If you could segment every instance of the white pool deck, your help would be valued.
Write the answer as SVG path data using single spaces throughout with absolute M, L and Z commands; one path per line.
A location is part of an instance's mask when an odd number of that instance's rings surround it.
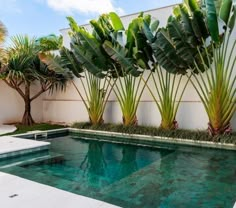
M 13 125 L 0 125 L 0 135 L 2 135 L 8 133 L 14 132 L 17 128 Z
M 25 179 L 12 175 L 0 172 L 0 200 L 2 208 L 63 208 L 118 208 L 117 206 L 93 199 L 68 192 L 45 185 L 41 184 Z
M 7 136 L 4 136 L 0 137 L 0 155 L 3 154 L 19 151 L 24 150 L 35 148 L 42 147 L 50 145 L 50 143 L 48 142 L 37 141 L 26 139 L 19 138 L 15 137 Z

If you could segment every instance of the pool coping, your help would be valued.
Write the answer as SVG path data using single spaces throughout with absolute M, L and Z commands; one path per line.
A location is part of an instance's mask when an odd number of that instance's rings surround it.
M 149 143 L 149 146 L 153 144 L 154 145 L 158 145 L 156 144 L 161 143 L 181 145 L 197 147 L 208 148 L 221 149 L 228 150 L 232 150 L 236 151 L 236 144 L 230 143 L 224 143 L 207 141 L 197 140 L 186 139 L 169 137 L 155 136 L 136 134 L 131 134 L 115 132 L 102 131 L 98 130 L 82 129 L 67 127 L 68 128 L 63 128 L 50 130 L 46 131 L 41 131 L 42 133 L 47 131 L 48 135 L 52 135 L 58 133 L 81 133 L 100 136 L 121 138 L 124 140 L 122 141 L 118 141 L 116 142 L 123 143 L 129 143 L 129 142 L 133 143 L 137 145 L 138 140 L 141 144 L 147 142 Z M 23 134 L 11 135 L 15 137 L 24 136 L 30 136 L 35 132 L 28 132 Z M 107 141 L 115 142 L 114 139 L 112 141 L 108 139 L 104 139 Z
M 32 153 L 49 149 L 50 142 L 40 141 L 29 141 L 29 140 L 11 136 L 2 136 L 0 140 L 0 145 L 2 142 L 2 145 L 0 147 L 0 159 L 9 158 L 23 155 Z
M 85 129 L 68 128 L 70 132 L 77 133 L 75 132 L 81 133 L 79 132 L 84 133 L 103 136 L 122 137 L 120 138 L 126 139 L 142 141 L 146 141 L 156 143 L 164 143 L 182 145 L 199 147 L 203 147 L 219 149 L 232 150 L 236 150 L 236 145 L 231 143 L 223 143 L 207 141 L 196 140 L 177 138 L 167 137 L 155 136 L 136 134 L 131 134 L 114 132 L 102 131 L 93 130 Z

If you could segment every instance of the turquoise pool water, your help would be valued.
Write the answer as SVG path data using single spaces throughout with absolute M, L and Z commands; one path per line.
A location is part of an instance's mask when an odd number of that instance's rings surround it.
M 11 167 L 6 167 L 0 170 L 13 174 L 35 181 L 62 189 L 71 192 L 105 201 L 122 207 L 133 208 L 153 208 L 157 207 L 166 208 L 228 208 L 232 208 L 236 198 L 236 152 L 230 151 L 213 150 L 209 149 L 172 147 L 150 148 L 138 146 L 126 145 L 86 140 L 71 136 L 67 136 L 50 140 L 52 141 L 50 152 L 38 153 L 36 159 L 27 162 L 27 157 L 32 159 L 34 155 L 23 157 L 24 163 L 16 163 Z

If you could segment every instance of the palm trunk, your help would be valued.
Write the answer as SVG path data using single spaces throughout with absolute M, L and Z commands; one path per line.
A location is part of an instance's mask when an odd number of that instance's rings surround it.
M 128 118 L 124 116 L 122 118 L 124 127 L 125 126 L 134 126 L 138 125 L 138 122 L 136 114 L 134 117 L 130 118 Z
M 100 118 L 94 118 L 90 116 L 89 117 L 90 123 L 93 125 L 100 125 L 104 124 L 104 121 L 102 117 Z
M 162 119 L 161 123 L 160 128 L 164 130 L 174 130 L 178 128 L 178 122 L 176 120 L 172 121 L 167 120 L 163 119 Z
M 230 135 L 232 133 L 232 129 L 229 122 L 227 125 L 218 127 L 214 126 L 209 122 L 208 125 L 208 131 L 211 136 L 214 136 L 223 135 L 221 134 L 226 135 Z
M 35 123 L 31 115 L 31 106 L 30 91 L 30 84 L 28 83 L 26 83 L 25 88 L 25 95 L 24 99 L 25 105 L 25 110 L 22 120 L 22 124 L 25 125 L 30 126 L 28 125 L 33 125 Z

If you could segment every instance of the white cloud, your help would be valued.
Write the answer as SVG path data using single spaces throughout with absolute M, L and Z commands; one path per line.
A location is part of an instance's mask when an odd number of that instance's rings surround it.
M 92 13 L 97 14 L 107 13 L 113 11 L 114 11 L 121 15 L 124 14 L 124 10 L 121 8 L 117 8 L 113 6 L 112 0 L 47 0 L 47 2 L 48 6 L 57 11 L 63 12 L 67 13 L 78 12 L 86 14 Z

